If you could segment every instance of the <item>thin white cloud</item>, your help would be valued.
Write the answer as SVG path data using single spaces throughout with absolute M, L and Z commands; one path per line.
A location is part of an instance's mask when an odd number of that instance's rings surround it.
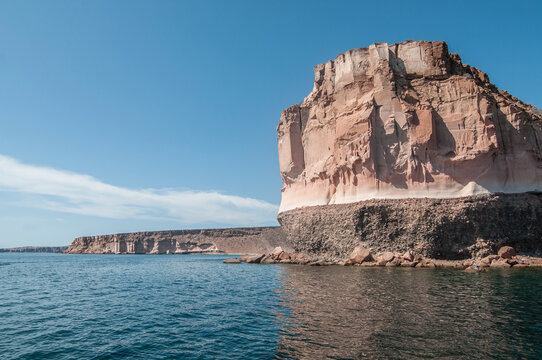
M 0 191 L 22 193 L 32 196 L 32 206 L 57 211 L 82 215 L 121 219 L 144 219 L 176 221 L 182 225 L 199 224 L 209 222 L 236 225 L 254 225 L 272 222 L 276 217 L 278 206 L 261 200 L 223 194 L 212 191 L 183 191 L 148 189 L 137 190 L 120 187 L 104 183 L 93 177 L 51 168 L 24 164 L 10 157 L 0 155 Z

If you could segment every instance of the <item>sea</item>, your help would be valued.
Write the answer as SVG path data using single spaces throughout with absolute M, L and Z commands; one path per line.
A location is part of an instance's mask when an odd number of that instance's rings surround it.
M 232 256 L 208 255 L 84 255 L 0 253 L 0 359 L 395 359 L 542 359 L 542 269 L 507 269 L 476 273 L 450 269 L 370 268 L 333 266 L 327 267 L 290 265 L 222 264 L 223 260 Z

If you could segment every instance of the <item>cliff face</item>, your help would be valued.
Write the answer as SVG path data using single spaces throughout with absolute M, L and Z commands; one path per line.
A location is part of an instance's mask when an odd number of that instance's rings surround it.
M 458 55 L 449 53 L 446 43 L 420 41 L 395 44 L 378 43 L 366 48 L 351 50 L 326 63 L 315 66 L 314 88 L 301 104 L 292 106 L 283 112 L 277 129 L 280 169 L 283 182 L 281 212 L 304 206 L 350 203 L 370 199 L 429 198 L 452 198 L 495 192 L 515 193 L 542 189 L 542 116 L 535 108 L 496 88 L 482 71 L 462 63 Z
M 233 254 L 271 252 L 277 246 L 284 246 L 284 235 L 280 227 L 257 227 L 249 228 L 213 229 L 144 232 L 84 237 L 76 238 L 65 253 L 108 254 L 176 254 L 199 253 L 224 253 Z
M 416 199 L 376 199 L 347 204 L 306 207 L 280 213 L 278 218 L 285 232 L 293 242 L 294 249 L 298 252 L 334 259 L 345 259 L 356 246 L 360 245 L 376 253 L 391 251 L 403 253 L 408 250 L 425 257 L 459 259 L 484 256 L 495 253 L 502 245 L 510 245 L 520 252 L 541 255 L 542 251 L 542 193 L 502 194 L 484 194 L 459 198 L 441 199 L 422 198 Z

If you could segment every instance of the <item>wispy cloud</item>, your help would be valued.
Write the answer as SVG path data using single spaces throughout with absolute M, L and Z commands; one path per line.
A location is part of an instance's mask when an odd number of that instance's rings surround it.
M 272 222 L 279 208 L 275 205 L 261 200 L 223 194 L 213 191 L 184 191 L 148 189 L 130 189 L 103 183 L 94 177 L 51 168 L 24 164 L 10 157 L 0 155 L 0 191 L 15 192 L 32 195 L 32 206 L 57 211 L 98 217 L 122 219 L 144 219 L 177 221 L 181 225 L 199 224 L 207 222 L 237 225 L 253 225 Z

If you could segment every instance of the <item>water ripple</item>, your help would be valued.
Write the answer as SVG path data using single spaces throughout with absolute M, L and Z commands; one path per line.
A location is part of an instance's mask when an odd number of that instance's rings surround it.
M 329 267 L 234 265 L 221 264 L 225 256 L 130 256 L 31 254 L 8 254 L 1 255 L 0 270 L 0 359 L 245 359 L 292 358 L 315 359 L 384 358 L 411 359 L 426 358 L 457 359 L 483 358 L 506 359 L 511 358 L 542 359 L 542 271 L 508 270 L 471 274 L 453 270 L 385 269 Z

